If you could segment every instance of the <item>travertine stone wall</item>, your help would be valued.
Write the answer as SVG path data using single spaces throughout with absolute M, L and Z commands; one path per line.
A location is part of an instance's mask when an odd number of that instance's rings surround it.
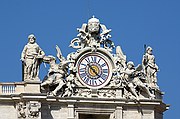
M 15 108 L 15 106 L 13 102 L 9 103 L 11 102 L 0 102 L 0 119 L 17 119 L 17 112 Z
M 42 119 L 67 119 L 68 115 L 68 109 L 64 104 L 64 107 L 62 103 L 55 103 L 53 104 L 48 104 L 50 105 L 44 104 L 42 104 L 42 110 L 41 111 L 42 115 Z
M 0 93 L 0 119 L 79 119 L 90 118 L 92 117 L 96 119 L 101 119 L 102 116 L 106 119 L 163 119 L 163 112 L 168 109 L 168 105 L 162 102 L 162 97 L 158 99 L 140 99 L 139 101 L 128 99 L 128 100 L 121 95 L 117 98 L 112 98 L 84 97 L 65 97 L 51 96 L 47 96 L 47 94 L 39 92 L 39 83 L 25 82 L 17 85 L 25 92 L 23 93 L 17 93 L 17 90 L 13 93 Z M 30 104 L 35 104 L 35 109 L 39 110 L 38 114 L 35 118 L 29 117 L 30 112 L 29 111 L 29 106 Z M 18 110 L 18 106 L 21 106 L 26 108 L 24 110 L 26 117 L 17 117 L 21 113 Z M 161 95 L 157 92 L 154 92 L 158 95 Z M 24 89 L 22 85 L 22 84 L 24 84 Z M 38 92 L 34 92 L 35 89 Z M 32 106 L 33 111 L 33 105 Z M 7 84 L 2 84 L 5 85 Z M 7 91 L 10 92 L 12 91 Z M 24 108 L 19 108 L 22 109 Z

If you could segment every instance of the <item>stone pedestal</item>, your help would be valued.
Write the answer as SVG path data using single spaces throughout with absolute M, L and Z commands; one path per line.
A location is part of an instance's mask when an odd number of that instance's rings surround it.
M 32 81 L 31 80 L 23 82 L 25 83 L 25 87 L 24 88 L 26 93 L 40 93 L 40 87 L 41 81 Z

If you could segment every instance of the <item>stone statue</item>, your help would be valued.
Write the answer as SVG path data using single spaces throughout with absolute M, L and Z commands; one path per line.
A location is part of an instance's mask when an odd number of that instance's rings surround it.
M 41 106 L 41 104 L 39 102 L 35 101 L 30 101 L 29 104 L 28 110 L 29 112 L 28 117 L 32 118 L 36 118 L 35 117 L 37 118 L 39 115 L 40 110 Z
M 74 38 L 71 42 L 70 46 L 74 48 L 82 48 L 80 49 L 87 47 L 91 47 L 96 49 L 96 48 L 100 47 L 101 43 L 103 46 L 103 47 L 111 51 L 112 48 L 114 48 L 114 43 L 110 40 L 108 39 L 112 36 L 108 33 L 112 30 L 108 30 L 105 25 L 100 24 L 100 23 L 99 19 L 98 19 L 93 16 L 94 17 L 88 20 L 88 24 L 83 23 L 82 27 L 77 29 L 79 33 L 77 36 L 78 36 L 78 38 Z M 101 31 L 102 29 L 102 33 Z
M 153 54 L 152 53 L 152 49 L 149 45 L 146 49 L 146 51 L 145 55 L 144 55 L 142 60 L 142 64 L 144 68 L 144 73 L 145 73 L 147 78 L 147 82 L 149 86 L 158 88 L 157 83 L 157 71 L 159 70 L 158 67 L 155 62 L 155 58 Z
M 52 56 L 48 56 L 44 57 L 44 62 L 48 63 L 50 64 L 50 68 L 48 73 L 47 78 L 41 85 L 43 87 L 47 85 L 49 86 L 53 86 L 57 85 L 53 91 L 52 92 L 53 95 L 56 96 L 58 91 L 62 89 L 63 87 L 64 85 L 65 87 L 66 81 L 65 79 L 68 75 L 68 63 L 71 62 L 67 60 L 63 57 L 61 52 L 58 46 L 56 46 L 57 54 L 57 56 L 60 62 L 59 64 L 56 64 L 56 58 Z M 62 93 L 64 93 L 63 91 Z
M 126 67 L 126 55 L 124 55 L 120 46 L 117 46 L 116 49 L 116 56 L 114 58 L 116 66 L 116 71 L 120 72 L 120 71 L 125 69 Z
M 124 55 L 120 46 L 117 46 L 116 49 L 116 54 L 114 56 L 115 69 L 113 71 L 113 75 L 114 73 L 113 78 L 114 79 L 111 83 L 111 86 L 116 87 L 122 86 L 121 85 L 122 81 L 120 79 L 121 75 L 121 71 L 124 71 L 125 70 L 127 66 L 126 65 L 126 55 Z
M 66 97 L 64 96 L 70 97 L 74 92 L 75 83 L 74 80 L 74 74 L 70 74 L 66 79 L 66 86 L 67 86 L 65 90 L 65 92 L 62 97 Z
M 27 79 L 35 77 L 35 73 L 36 71 L 38 75 L 38 70 L 40 63 L 39 59 L 44 61 L 44 63 L 48 63 L 50 67 L 46 76 L 41 84 L 41 89 L 45 88 L 45 92 L 46 92 L 55 96 L 62 97 L 80 96 L 85 97 L 92 97 L 115 98 L 119 98 L 123 97 L 138 100 L 142 97 L 151 99 L 156 97 L 155 96 L 152 91 L 156 88 L 151 87 L 156 86 L 157 80 L 156 74 L 158 70 L 158 67 L 155 63 L 155 59 L 153 54 L 152 56 L 152 48 L 148 47 L 143 57 L 142 64 L 135 67 L 133 62 L 129 61 L 127 64 L 126 56 L 123 52 L 120 46 L 117 46 L 114 54 L 111 52 L 114 47 L 114 43 L 110 40 L 111 36 L 109 33 L 111 32 L 111 29 L 107 29 L 106 26 L 100 23 L 99 19 L 93 17 L 89 19 L 87 25 L 86 23 L 82 24 L 82 27 L 77 29 L 79 33 L 76 38 L 72 39 L 70 46 L 78 50 L 77 51 L 69 53 L 65 59 L 62 54 L 60 48 L 56 45 L 57 56 L 55 57 L 50 55 L 48 56 L 44 56 L 44 53 L 35 42 L 35 37 L 32 35 L 29 36 L 29 42 L 22 54 L 22 60 L 24 64 Z M 55 62 L 58 58 L 59 63 Z M 106 80 L 108 82 L 101 83 Z M 37 68 L 35 71 L 33 68 Z M 38 61 L 37 65 L 35 63 Z
M 139 66 L 136 68 L 134 67 L 134 63 L 131 61 L 130 60 L 127 64 L 127 69 L 126 67 L 125 71 L 120 72 L 122 73 L 121 77 L 122 75 L 121 79 L 126 81 L 127 88 L 128 87 L 130 92 L 135 96 L 138 101 L 139 99 L 139 97 L 137 92 L 138 92 L 136 88 L 138 88 L 143 91 L 144 91 L 148 94 L 149 98 L 153 98 L 155 97 L 154 95 L 150 93 L 149 88 L 141 81 L 139 77 L 141 69 L 142 69 L 141 66 Z
M 64 79 L 67 72 L 66 73 L 65 69 L 61 69 L 63 68 L 59 65 L 61 64 L 56 64 L 56 60 L 55 57 L 51 56 L 46 56 L 44 59 L 45 62 L 49 62 L 50 66 L 50 69 L 49 70 L 46 78 L 48 78 L 42 83 L 41 84 L 42 88 L 43 87 L 47 85 L 49 86 L 53 86 L 58 85 L 52 92 L 53 95 L 56 95 L 57 91 L 61 89 L 66 83 Z
M 56 64 L 56 58 L 53 56 L 45 56 L 43 60 L 44 62 L 49 64 L 50 66 L 50 68 L 46 77 L 45 76 L 45 81 L 41 83 L 42 88 L 43 87 L 47 85 L 49 86 L 57 84 L 59 82 L 55 82 L 60 79 L 58 78 L 61 77 L 60 73 L 59 64 Z
M 19 102 L 17 105 L 18 117 L 19 118 L 26 118 L 26 112 L 25 111 L 26 107 L 24 103 L 23 102 Z
M 59 72 L 60 74 L 58 78 L 59 80 L 58 81 L 58 85 L 52 93 L 53 95 L 57 95 L 57 92 L 66 84 L 62 81 L 66 81 L 64 79 L 67 77 L 68 73 L 68 63 L 71 62 L 67 60 L 63 57 L 59 47 L 57 46 L 56 45 L 57 55 L 57 56 L 60 62 L 59 67 Z
M 27 46 L 26 44 L 23 50 L 21 55 L 21 59 L 23 63 L 23 67 L 24 71 L 23 73 L 24 79 L 22 80 L 39 80 L 38 76 L 39 72 L 39 67 L 45 54 L 43 51 L 36 42 L 36 39 L 34 35 L 32 34 L 28 36 L 28 41 Z
M 76 53 L 72 52 L 73 53 L 68 54 L 67 59 L 69 62 L 69 67 L 68 65 L 70 73 L 71 74 L 76 72 L 76 67 L 74 66 L 75 64 L 74 65 L 76 58 Z

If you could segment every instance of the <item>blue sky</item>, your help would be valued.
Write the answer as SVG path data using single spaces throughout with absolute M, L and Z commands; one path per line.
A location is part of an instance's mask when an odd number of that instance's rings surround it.
M 156 62 L 160 68 L 160 72 L 158 74 L 158 83 L 162 91 L 165 92 L 164 98 L 164 102 L 171 105 L 170 109 L 164 113 L 164 119 L 179 119 L 180 115 L 180 92 L 180 80 L 179 76 L 180 70 L 180 28 L 180 1 L 176 0 L 50 0 L 0 0 L 0 52 L 1 50 L 0 66 L 1 82 L 21 82 L 21 64 L 20 57 L 22 49 L 27 42 L 27 38 L 29 34 L 34 33 L 37 39 L 37 42 L 47 55 L 56 55 L 55 48 L 56 43 L 60 47 L 64 56 L 75 50 L 68 47 L 72 39 L 76 37 L 77 33 L 76 28 L 80 28 L 82 24 L 86 22 L 93 15 L 100 19 L 101 23 L 106 25 L 110 29 L 112 29 L 111 36 L 116 46 L 120 45 L 126 55 L 128 60 L 132 60 L 136 65 L 141 63 L 142 57 L 144 50 L 143 48 L 144 44 L 150 45 L 153 49 L 154 54 L 156 58 Z M 43 66 L 41 66 L 40 77 L 43 78 L 47 71 Z

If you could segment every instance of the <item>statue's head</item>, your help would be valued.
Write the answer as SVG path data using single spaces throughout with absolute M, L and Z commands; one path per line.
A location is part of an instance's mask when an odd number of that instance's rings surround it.
M 28 37 L 28 42 L 32 44 L 36 42 L 36 37 L 32 34 L 31 33 Z
M 146 49 L 146 53 L 151 54 L 152 54 L 152 50 L 153 50 L 149 45 Z
M 127 64 L 128 69 L 130 69 L 134 68 L 134 63 L 131 61 L 130 60 Z
M 88 31 L 91 33 L 98 33 L 100 29 L 100 23 L 99 19 L 98 19 L 93 16 L 93 17 L 88 20 Z

